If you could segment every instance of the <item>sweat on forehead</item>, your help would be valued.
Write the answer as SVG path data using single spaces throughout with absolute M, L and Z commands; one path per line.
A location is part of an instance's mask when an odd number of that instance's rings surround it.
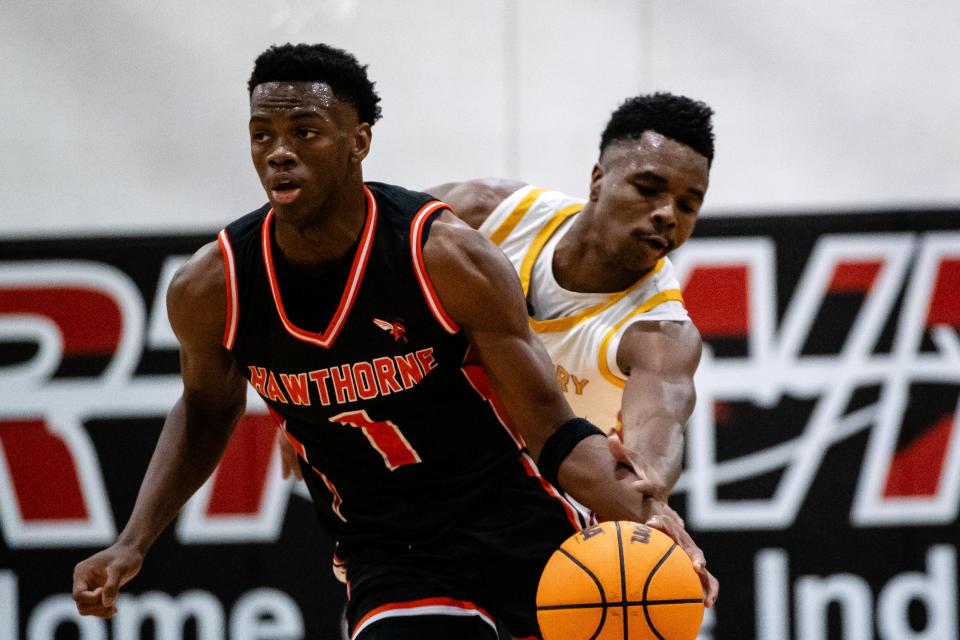
M 699 165 L 702 161 L 709 169 L 709 161 L 700 152 L 684 143 L 652 130 L 647 130 L 637 137 L 624 137 L 611 141 L 601 153 L 601 162 L 608 165 L 610 162 L 635 161 L 646 158 L 685 164 L 690 163 Z
M 330 106 L 337 98 L 331 86 L 324 82 L 290 81 L 279 81 L 275 82 L 265 82 L 255 86 L 251 94 L 251 101 L 261 102 L 292 100 L 298 100 L 305 98 L 317 101 L 325 106 Z

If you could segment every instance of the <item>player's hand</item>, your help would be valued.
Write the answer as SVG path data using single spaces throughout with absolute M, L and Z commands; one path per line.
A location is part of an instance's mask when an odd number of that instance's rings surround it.
M 276 437 L 279 448 L 281 460 L 281 472 L 284 479 L 288 478 L 292 475 L 298 480 L 303 480 L 302 472 L 298 460 L 298 456 L 290 443 L 282 431 L 278 428 Z
M 130 548 L 114 545 L 78 563 L 74 569 L 72 595 L 80 615 L 91 615 L 103 618 L 110 618 L 117 612 L 116 601 L 119 590 L 137 574 L 142 566 L 143 558 L 142 554 Z
M 608 446 L 611 454 L 617 462 L 632 470 L 637 477 L 634 483 L 634 488 L 641 493 L 652 497 L 657 500 L 665 503 L 669 492 L 666 481 L 658 471 L 650 466 L 642 463 L 641 457 L 628 450 L 617 433 L 611 433 L 608 437 Z
M 680 546 L 690 559 L 703 587 L 704 595 L 704 603 L 706 607 L 712 607 L 717 600 L 719 588 L 719 582 L 706 568 L 706 559 L 702 550 L 698 547 L 684 527 L 681 519 L 666 503 L 656 502 L 651 506 L 651 510 L 654 514 L 644 523 L 648 526 L 658 529 L 670 537 Z

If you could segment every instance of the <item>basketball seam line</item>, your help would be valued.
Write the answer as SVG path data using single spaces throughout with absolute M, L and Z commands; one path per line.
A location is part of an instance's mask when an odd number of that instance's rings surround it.
M 547 605 L 537 606 L 537 611 L 544 611 L 570 609 L 576 609 L 626 606 L 624 607 L 641 606 L 666 605 L 683 604 L 696 604 L 703 603 L 703 599 L 690 598 L 690 599 L 639 600 L 635 601 L 601 603 L 576 603 L 553 605 Z
M 624 553 L 621 528 L 619 522 L 614 522 L 617 534 L 618 548 L 620 568 L 621 586 L 621 601 L 626 602 L 627 601 Z M 629 638 L 628 623 L 628 607 L 624 604 L 622 608 L 623 610 L 623 638 Z
M 643 592 L 643 598 L 646 602 L 650 584 L 654 576 L 659 569 L 665 562 L 677 545 L 674 543 L 655 565 L 648 575 L 645 582 Z M 658 640 L 666 640 L 659 632 L 653 624 L 648 608 L 644 605 L 643 609 L 645 618 L 649 627 Z
M 605 621 L 607 611 L 605 594 L 602 585 L 596 576 L 583 564 L 575 557 L 567 551 L 561 547 L 559 550 L 562 554 L 583 570 L 594 582 L 597 588 L 601 598 L 601 606 L 603 607 L 601 611 L 601 618 L 597 629 L 589 640 L 596 640 L 603 628 Z

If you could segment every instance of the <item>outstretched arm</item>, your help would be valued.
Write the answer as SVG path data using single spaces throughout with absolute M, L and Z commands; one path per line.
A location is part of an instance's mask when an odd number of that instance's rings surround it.
M 433 223 L 424 251 L 424 259 L 429 276 L 445 310 L 461 327 L 480 359 L 503 406 L 522 435 L 532 456 L 539 462 L 544 446 L 559 426 L 574 416 L 557 385 L 548 353 L 530 329 L 524 300 L 516 272 L 503 254 L 481 235 L 446 212 Z M 637 476 L 617 463 L 604 436 L 590 435 L 580 441 L 560 463 L 558 477 L 563 489 L 604 519 L 622 519 L 648 523 L 668 533 L 685 549 L 700 574 L 708 606 L 712 606 L 718 591 L 718 583 L 706 569 L 704 556 L 676 518 L 662 510 L 655 499 L 636 490 Z
M 181 365 L 184 390 L 168 416 L 144 478 L 130 519 L 113 545 L 79 563 L 74 569 L 73 596 L 81 614 L 109 618 L 116 612 L 115 602 L 119 589 L 138 573 L 146 552 L 184 504 L 213 471 L 245 406 L 245 382 L 232 357 L 221 345 L 225 321 L 226 297 L 223 264 L 216 242 L 200 249 L 177 274 L 171 284 L 167 299 L 171 324 L 181 344 Z
M 611 442 L 614 453 L 621 461 L 626 457 L 641 480 L 638 489 L 664 502 L 681 474 L 684 430 L 695 404 L 696 394 L 693 378 L 700 359 L 702 344 L 699 333 L 692 322 L 658 321 L 639 321 L 630 326 L 621 340 L 617 355 L 618 366 L 629 375 L 622 396 L 621 416 L 623 439 L 621 452 L 617 451 L 618 441 Z
M 428 273 L 446 311 L 461 327 L 479 357 L 514 425 L 521 433 L 532 456 L 538 461 L 544 445 L 558 426 L 572 418 L 573 413 L 557 386 L 552 365 L 545 349 L 529 328 L 527 312 L 516 272 L 503 254 L 478 233 L 445 212 L 433 225 L 423 252 Z M 633 488 L 633 476 L 617 465 L 603 436 L 595 435 L 583 439 L 560 464 L 558 477 L 565 490 L 603 517 L 646 521 L 648 513 L 643 496 Z

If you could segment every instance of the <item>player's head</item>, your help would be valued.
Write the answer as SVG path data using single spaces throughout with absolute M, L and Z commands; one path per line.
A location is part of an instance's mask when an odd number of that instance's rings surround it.
M 249 80 L 251 152 L 254 164 L 278 217 L 294 222 L 300 220 L 328 202 L 345 182 L 362 183 L 361 162 L 368 153 L 372 136 L 371 127 L 380 117 L 380 99 L 366 73 L 366 68 L 351 53 L 323 44 L 285 44 L 271 47 L 258 56 Z
M 714 137 L 712 125 L 713 110 L 703 102 L 665 92 L 652 93 L 627 99 L 614 111 L 601 136 L 600 149 L 601 155 L 612 144 L 625 140 L 640 138 L 645 131 L 653 131 L 689 147 L 706 158 L 709 166 L 712 162 L 714 154 Z
M 628 98 L 613 113 L 601 137 L 600 156 L 592 172 L 590 198 L 600 230 L 613 256 L 631 270 L 642 272 L 651 269 L 660 258 L 685 242 L 692 232 L 707 189 L 709 172 L 714 152 L 711 108 L 702 102 L 667 93 L 657 93 Z
M 367 65 L 361 65 L 351 53 L 325 44 L 288 44 L 272 46 L 258 56 L 248 83 L 248 90 L 251 96 L 257 86 L 264 83 L 291 82 L 324 83 L 328 85 L 339 100 L 353 106 L 360 121 L 373 125 L 381 116 L 380 99 L 366 73 Z

